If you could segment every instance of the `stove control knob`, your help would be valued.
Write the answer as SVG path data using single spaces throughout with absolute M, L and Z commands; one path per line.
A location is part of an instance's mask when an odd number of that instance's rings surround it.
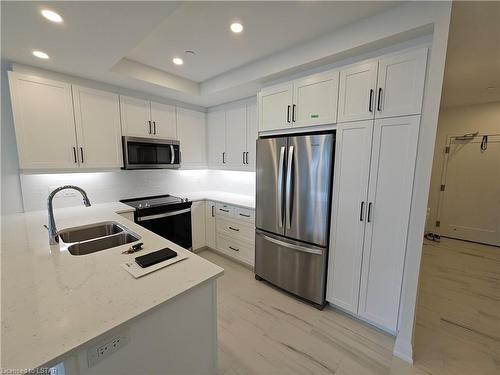
M 145 205 L 146 208 L 150 207 L 150 204 L 146 202 Z
M 140 203 L 139 202 L 138 208 L 142 208 L 142 204 Z

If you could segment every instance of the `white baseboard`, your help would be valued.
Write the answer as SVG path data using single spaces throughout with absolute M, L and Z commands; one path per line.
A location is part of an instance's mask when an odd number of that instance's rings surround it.
M 408 363 L 413 364 L 413 354 L 412 343 L 408 341 L 399 339 L 400 338 L 396 338 L 395 347 L 394 345 L 393 355 L 399 358 Z

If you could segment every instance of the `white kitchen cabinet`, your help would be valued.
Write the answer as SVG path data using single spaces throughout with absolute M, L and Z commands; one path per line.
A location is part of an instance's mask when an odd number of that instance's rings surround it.
M 206 113 L 181 108 L 177 108 L 177 131 L 180 143 L 181 157 L 181 166 L 184 167 L 190 168 L 207 167 L 206 139 Z
M 191 212 L 192 238 L 192 249 L 196 250 L 206 246 L 206 239 L 205 216 L 206 214 L 205 201 L 197 201 L 192 203 Z
M 153 133 L 151 118 L 150 102 L 146 100 L 124 96 L 120 96 L 120 105 L 122 129 L 122 135 L 140 137 L 150 137 Z
M 361 278 L 359 309 L 360 316 L 392 331 L 397 329 L 400 296 L 402 282 L 408 226 L 419 130 L 420 116 L 407 116 L 394 118 L 376 120 L 374 126 L 368 195 L 368 205 Z
M 253 171 L 255 170 L 256 160 L 256 141 L 258 137 L 257 130 L 257 108 L 256 104 L 247 104 L 247 116 L 246 139 L 246 155 L 245 160 L 247 169 Z
M 332 229 L 330 242 L 331 254 L 328 267 L 327 298 L 329 302 L 355 314 L 363 319 L 391 332 L 396 332 L 397 328 L 411 199 L 420 120 L 418 115 L 338 124 L 336 163 L 334 181 L 334 201 L 332 209 Z
M 85 168 L 118 168 L 122 166 L 122 153 L 119 98 L 117 94 L 107 92 L 74 85 L 72 86 L 74 110 L 78 147 L 77 154 L 80 167 Z
M 151 102 L 151 119 L 153 123 L 153 134 L 160 138 L 176 140 L 177 138 L 176 114 L 176 110 L 173 106 L 155 102 Z
M 384 58 L 379 61 L 376 115 L 376 118 L 382 118 L 417 114 L 421 113 L 427 58 L 427 49 L 425 48 Z
M 354 65 L 341 70 L 340 74 L 338 110 L 338 122 L 366 120 L 374 118 L 376 103 L 376 96 L 377 73 L 378 61 L 371 61 L 369 62 Z
M 229 108 L 226 112 L 226 148 L 225 163 L 229 168 L 240 169 L 245 166 L 246 150 L 246 129 L 247 123 L 246 105 Z
M 259 123 L 259 131 L 280 130 L 290 128 L 292 124 L 291 119 L 291 115 L 293 96 L 293 83 L 286 83 L 262 89 L 259 95 L 259 114 L 260 118 Z
M 205 233 L 206 241 L 206 246 L 215 250 L 216 246 L 216 206 L 215 202 L 211 201 L 206 201 L 206 208 L 205 223 L 206 235 Z
M 373 119 L 364 121 L 339 124 L 337 128 L 336 141 L 336 148 L 333 203 L 331 224 L 330 249 L 327 286 L 327 300 L 336 305 L 355 314 L 357 313 L 363 248 L 363 242 L 367 205 L 368 184 L 373 126 Z
M 208 112 L 207 119 L 207 128 L 208 150 L 208 163 L 211 168 L 218 168 L 224 166 L 226 147 L 225 111 Z
M 338 95 L 339 71 L 327 71 L 327 72 L 316 74 L 293 82 L 293 91 L 292 122 L 294 127 L 309 126 L 327 124 L 332 124 L 337 122 L 337 109 Z
M 65 83 L 12 72 L 8 72 L 19 159 L 20 169 L 61 169 L 78 167 L 78 161 L 76 157 L 76 139 L 71 90 L 71 85 Z

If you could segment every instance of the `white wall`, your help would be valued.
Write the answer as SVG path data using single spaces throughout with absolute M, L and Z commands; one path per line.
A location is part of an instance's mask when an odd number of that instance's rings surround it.
M 500 134 L 500 102 L 490 103 L 466 106 L 442 108 L 440 112 L 434 154 L 431 182 L 428 205 L 430 209 L 429 219 L 426 229 L 430 231 L 438 231 L 435 226 L 436 217 L 440 192 L 441 176 L 444 160 L 444 150 L 448 136 L 456 136 L 479 131 L 480 134 Z

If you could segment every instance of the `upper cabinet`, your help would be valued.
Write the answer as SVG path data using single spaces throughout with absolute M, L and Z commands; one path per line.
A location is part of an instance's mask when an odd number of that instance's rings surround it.
M 141 99 L 124 96 L 120 96 L 120 107 L 122 122 L 122 129 L 123 135 L 141 137 L 155 137 L 167 139 L 177 139 L 176 116 L 175 107 L 168 105 L 149 101 Z
M 338 111 L 338 122 L 355 121 L 369 119 L 373 119 L 374 115 L 375 97 L 375 91 L 377 80 L 377 61 L 373 62 L 358 64 L 343 70 L 340 73 L 340 87 Z
M 113 168 L 122 166 L 120 136 L 121 138 L 119 103 L 117 95 L 85 88 L 47 79 L 9 72 L 9 78 L 19 158 L 21 169 L 63 169 L 86 168 Z
M 215 111 L 208 113 L 208 159 L 210 167 L 218 169 L 245 170 L 254 170 L 255 166 L 255 154 L 257 134 L 257 122 L 256 105 L 253 103 L 237 103 L 231 105 L 228 109 Z
M 294 127 L 301 127 L 336 123 L 337 119 L 338 81 L 339 74 L 338 71 L 328 71 L 291 82 L 270 87 L 263 89 L 259 95 L 259 131 L 277 130 L 286 129 Z
M 61 82 L 9 72 L 9 80 L 19 159 L 20 169 L 72 168 L 79 163 L 76 157 L 76 135 L 71 97 L 71 85 Z
M 182 167 L 192 168 L 205 167 L 207 166 L 206 140 L 206 113 L 181 108 L 177 108 L 177 127 L 181 150 L 181 163 Z
M 122 166 L 122 154 L 119 98 L 117 94 L 92 89 L 78 86 L 72 86 L 78 149 L 78 154 L 80 167 L 89 168 L 118 168 Z

